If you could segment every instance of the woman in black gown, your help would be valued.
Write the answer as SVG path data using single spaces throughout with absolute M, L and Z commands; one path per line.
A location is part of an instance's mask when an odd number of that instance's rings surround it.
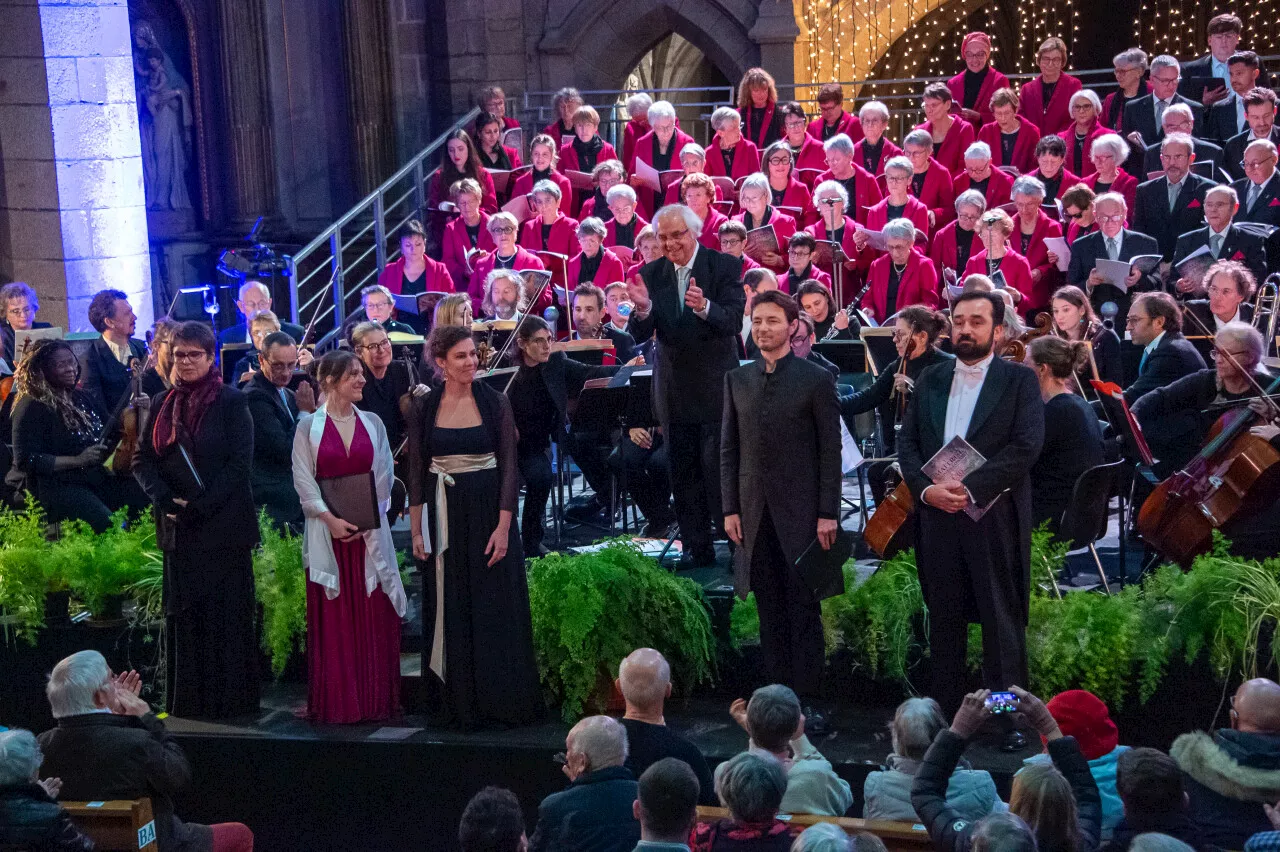
M 426 343 L 444 384 L 421 400 L 405 399 L 410 455 L 408 487 L 414 557 L 427 563 L 425 594 L 436 596 L 435 630 L 424 643 L 423 665 L 443 681 L 444 709 L 452 721 L 467 729 L 486 722 L 520 726 L 539 720 L 544 712 L 533 646 L 528 590 L 518 525 L 514 522 L 519 476 L 516 450 L 517 434 L 510 402 L 501 394 L 474 379 L 478 360 L 469 327 L 443 326 L 434 329 Z
M 150 424 L 140 430 L 139 447 L 132 472 L 154 505 L 158 546 L 163 552 L 164 605 L 168 651 L 166 710 L 173 715 L 203 718 L 226 718 L 257 712 L 259 696 L 258 650 L 254 624 L 255 606 L 252 553 L 260 538 L 250 481 L 254 431 L 246 396 L 223 383 L 214 363 L 215 339 L 208 324 L 186 321 L 173 332 L 174 385 L 153 399 Z M 188 475 L 182 452 L 188 456 L 199 482 Z

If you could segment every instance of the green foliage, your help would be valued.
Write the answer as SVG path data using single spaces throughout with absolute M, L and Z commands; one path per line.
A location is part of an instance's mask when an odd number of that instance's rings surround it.
M 293 653 L 304 649 L 307 620 L 306 601 L 306 577 L 302 559 L 302 543 L 298 536 L 278 530 L 263 511 L 259 518 L 261 542 L 253 557 L 256 597 L 263 610 L 262 629 L 262 646 L 270 655 L 273 674 L 280 677 Z
M 730 616 L 730 636 L 731 644 L 734 649 L 740 649 L 743 645 L 759 641 L 760 632 L 759 615 L 756 601 L 753 591 L 744 599 L 735 597 Z
M 909 551 L 887 560 L 863 582 L 857 585 L 851 563 L 846 565 L 846 591 L 823 602 L 824 627 L 831 640 L 827 646 L 831 649 L 842 647 L 852 652 L 854 669 L 864 669 L 872 678 L 886 678 L 907 682 L 910 658 L 920 651 L 922 645 L 917 633 L 925 609 L 915 566 L 914 553 Z
M 18 635 L 30 644 L 34 645 L 37 632 L 44 624 L 46 594 L 53 586 L 53 581 L 46 569 L 47 543 L 44 536 L 45 518 L 42 509 L 29 497 L 24 511 L 18 512 L 8 508 L 0 508 L 0 608 L 11 620 Z
M 700 589 L 688 579 L 675 577 L 627 541 L 618 539 L 598 551 L 578 554 L 554 553 L 533 561 L 527 570 L 535 649 L 542 683 L 551 698 L 560 704 L 564 721 L 576 720 L 588 705 L 599 711 L 604 689 L 615 676 L 621 659 L 637 647 L 652 647 L 663 653 L 671 664 L 674 683 L 687 694 L 698 684 L 711 681 L 714 673 L 714 644 L 708 612 Z
M 110 527 L 99 535 L 82 521 L 63 521 L 59 539 L 49 545 L 48 569 L 63 580 L 73 593 L 94 616 L 101 615 L 107 597 L 125 595 L 133 585 L 154 577 L 160 557 L 156 544 L 154 523 L 149 508 L 130 522 L 126 510 L 122 509 L 112 515 Z

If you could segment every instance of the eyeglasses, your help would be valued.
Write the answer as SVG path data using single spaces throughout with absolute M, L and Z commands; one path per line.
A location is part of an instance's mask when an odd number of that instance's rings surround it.
M 6 315 L 15 317 L 34 316 L 36 313 L 36 309 L 28 305 L 20 307 L 11 307 L 6 310 Z
M 1180 75 L 1172 76 L 1158 77 L 1152 73 L 1150 79 L 1155 82 L 1158 82 L 1164 85 L 1175 85 L 1180 79 Z
M 1099 222 L 1110 223 L 1123 221 L 1124 217 L 1124 214 L 1113 214 L 1109 215 L 1099 214 L 1095 217 Z
M 777 156 L 771 157 L 766 161 L 770 164 L 777 165 L 789 165 L 791 161 L 790 155 L 786 156 Z
M 1072 213 L 1068 212 L 1064 212 L 1065 217 L 1071 220 L 1075 220 L 1079 219 L 1083 217 L 1083 212 L 1078 212 Z
M 689 228 L 684 229 L 676 232 L 664 233 L 666 234 L 661 233 L 658 235 L 660 242 L 671 242 L 682 239 L 689 234 Z M 745 202 L 745 198 L 741 199 Z
M 374 309 L 389 309 L 392 307 L 392 303 L 380 300 L 378 302 L 366 301 L 366 310 L 371 308 Z
M 1229 360 L 1238 363 L 1246 362 L 1252 357 L 1251 353 L 1241 352 L 1232 352 L 1215 348 L 1210 353 L 1212 359 L 1216 361 L 1221 360 Z
M 175 350 L 172 354 L 173 359 L 177 362 L 193 362 L 201 360 L 208 357 L 208 353 L 202 350 Z
M 388 339 L 385 339 L 376 343 L 366 344 L 361 345 L 359 348 L 366 350 L 378 351 L 391 349 L 392 345 Z
M 516 229 L 508 226 L 502 227 L 495 227 L 491 229 L 491 234 L 514 234 Z

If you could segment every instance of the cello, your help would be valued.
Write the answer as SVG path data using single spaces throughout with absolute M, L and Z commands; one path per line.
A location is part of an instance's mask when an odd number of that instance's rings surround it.
M 1146 542 L 1164 556 L 1185 566 L 1196 556 L 1210 550 L 1214 531 L 1234 518 L 1245 516 L 1270 504 L 1280 493 L 1280 452 L 1267 441 L 1251 434 L 1250 428 L 1258 423 L 1259 416 L 1247 406 L 1225 412 L 1209 431 L 1206 445 L 1186 466 L 1159 484 L 1144 502 L 1138 516 L 1138 527 Z M 1262 394 L 1268 397 L 1280 390 L 1280 378 L 1276 378 Z

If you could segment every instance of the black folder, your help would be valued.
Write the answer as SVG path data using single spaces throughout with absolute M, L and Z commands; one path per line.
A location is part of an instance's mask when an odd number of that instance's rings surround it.
M 327 478 L 318 480 L 321 496 L 329 510 L 338 518 L 356 526 L 358 532 L 379 529 L 381 520 L 379 514 L 374 473 L 370 472 Z
M 176 497 L 188 501 L 198 498 L 205 490 L 204 484 L 192 461 L 187 449 L 180 443 L 174 443 L 170 449 L 161 457 L 160 466 L 161 477 Z
M 836 540 L 829 550 L 823 550 L 816 536 L 804 552 L 796 561 L 795 566 L 803 582 L 819 601 L 842 594 L 845 590 L 843 567 L 852 554 L 854 543 L 854 534 L 841 528 L 837 530 Z

